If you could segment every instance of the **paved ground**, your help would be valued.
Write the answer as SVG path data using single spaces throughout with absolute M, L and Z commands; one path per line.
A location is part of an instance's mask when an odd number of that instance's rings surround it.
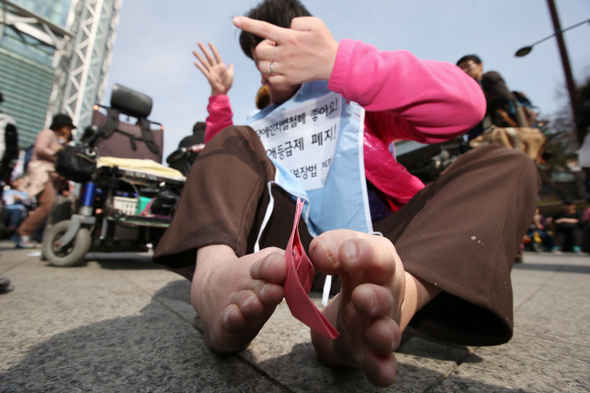
M 378 389 L 369 384 L 361 372 L 354 370 L 332 370 L 319 364 L 309 341 L 308 330 L 291 316 L 284 302 L 249 349 L 233 356 L 221 357 L 208 351 L 203 340 L 200 320 L 189 303 L 189 282 L 152 264 L 147 256 L 134 257 L 91 255 L 83 266 L 72 268 L 51 267 L 27 250 L 14 250 L 9 242 L 0 242 L 0 272 L 12 278 L 11 290 L 0 295 L 0 392 L 306 392 L 501 392 L 589 392 L 590 386 L 590 257 L 577 255 L 526 254 L 524 263 L 516 266 L 513 275 L 516 320 L 515 335 L 510 343 L 498 347 L 480 348 L 446 345 L 408 331 L 397 356 L 400 366 L 396 384 L 388 389 Z

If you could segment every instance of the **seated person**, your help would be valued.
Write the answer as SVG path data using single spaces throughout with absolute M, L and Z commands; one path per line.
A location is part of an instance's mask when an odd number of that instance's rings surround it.
M 9 230 L 13 232 L 27 216 L 28 212 L 33 207 L 33 200 L 23 187 L 24 178 L 20 177 L 12 181 L 11 189 L 4 190 L 2 196 L 5 207 L 4 223 Z
M 559 253 L 563 251 L 566 245 L 570 245 L 574 253 L 581 253 L 582 237 L 582 214 L 576 211 L 576 205 L 571 201 L 567 200 L 563 202 L 563 211 L 554 215 L 552 221 L 555 231 L 555 245 L 552 250 L 555 253 Z
M 552 250 L 554 246 L 554 242 L 552 236 L 546 232 L 547 226 L 548 226 L 547 221 L 544 216 L 540 214 L 539 210 L 537 207 L 534 217 L 527 234 L 527 238 L 528 238 L 533 247 L 534 251 L 538 252 L 542 252 L 544 248 L 548 250 Z
M 203 122 L 196 122 L 193 127 L 193 131 L 192 135 L 183 138 L 179 143 L 179 148 L 188 148 L 192 146 L 197 145 L 204 144 L 205 136 L 205 130 L 206 124 Z
M 512 335 L 513 309 L 510 272 L 520 243 L 533 217 L 540 181 L 535 164 L 522 152 L 486 145 L 462 155 L 437 179 L 425 186 L 396 161 L 387 148 L 394 139 L 407 139 L 432 144 L 458 137 L 482 120 L 486 101 L 478 84 L 453 64 L 419 59 L 405 50 L 385 52 L 363 42 L 346 39 L 337 42 L 322 21 L 312 17 L 298 0 L 266 0 L 250 11 L 249 17 L 234 17 L 234 24 L 243 30 L 239 39 L 244 53 L 252 59 L 270 93 L 271 105 L 254 115 L 247 126 L 234 126 L 228 93 L 233 81 L 233 67 L 226 65 L 213 44 L 210 51 L 201 43 L 197 66 L 211 84 L 205 147 L 189 174 L 174 218 L 158 245 L 153 260 L 174 269 L 193 269 L 191 300 L 203 323 L 206 343 L 216 353 L 232 353 L 246 348 L 286 295 L 288 267 L 284 249 L 289 241 L 297 210 L 296 194 L 307 198 L 299 228 L 301 243 L 317 270 L 327 275 L 339 275 L 342 289 L 325 308 L 322 314 L 341 334 L 335 339 L 311 331 L 311 339 L 320 360 L 329 365 L 362 368 L 370 381 L 379 386 L 392 385 L 398 368 L 393 351 L 400 345 L 401 333 L 409 325 L 446 341 L 468 345 L 495 345 L 508 341 Z M 273 154 L 265 130 L 276 129 L 274 120 L 284 116 L 287 109 L 305 111 L 288 120 L 298 126 L 285 131 L 287 136 L 305 132 L 305 146 L 329 147 L 326 136 L 338 138 L 335 149 L 324 162 L 330 167 L 320 185 L 325 199 L 311 185 L 300 194 L 295 190 L 306 187 L 297 170 Z M 319 135 L 313 128 L 314 115 L 332 110 L 336 125 Z M 317 106 L 318 97 L 327 97 L 341 106 Z M 295 166 L 315 155 L 295 154 Z M 389 214 L 370 214 L 387 209 Z

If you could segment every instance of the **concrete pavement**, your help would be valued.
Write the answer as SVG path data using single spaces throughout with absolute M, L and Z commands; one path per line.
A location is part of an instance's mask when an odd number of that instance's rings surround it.
M 306 327 L 291 316 L 284 301 L 248 349 L 236 355 L 222 357 L 211 353 L 204 344 L 201 322 L 190 304 L 188 281 L 151 263 L 148 255 L 124 255 L 90 254 L 82 266 L 71 268 L 50 267 L 31 251 L 13 249 L 11 242 L 1 241 L 0 246 L 0 272 L 13 280 L 9 292 L 0 294 L 0 392 L 336 392 L 586 392 L 590 391 L 590 256 L 525 253 L 524 263 L 516 266 L 513 272 L 515 299 L 515 337 L 507 344 L 495 347 L 463 347 L 434 341 L 413 331 L 407 331 L 397 355 L 399 367 L 396 383 L 388 389 L 379 389 L 369 384 L 361 371 L 346 369 L 334 370 L 321 365 L 316 359 Z

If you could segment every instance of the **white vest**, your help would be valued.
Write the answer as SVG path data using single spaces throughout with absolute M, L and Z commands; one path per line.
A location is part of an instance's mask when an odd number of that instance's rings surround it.
M 372 227 L 365 178 L 363 152 L 364 111 L 357 103 L 345 101 L 339 94 L 330 91 L 327 87 L 327 82 L 311 82 L 303 85 L 299 91 L 289 100 L 278 107 L 273 105 L 258 112 L 250 117 L 246 123 L 257 132 L 277 170 L 275 182 L 296 198 L 300 196 L 305 202 L 302 216 L 311 235 L 316 236 L 331 229 L 348 229 L 371 233 Z M 267 213 L 267 221 L 272 211 L 272 201 Z

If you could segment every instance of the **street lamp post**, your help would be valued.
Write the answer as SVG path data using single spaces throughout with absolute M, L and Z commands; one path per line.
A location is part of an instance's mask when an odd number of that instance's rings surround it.
M 560 24 L 556 8 L 553 0 L 548 0 L 548 4 L 555 32 L 555 33 L 526 47 L 519 49 L 514 56 L 521 57 L 525 56 L 532 51 L 533 46 L 550 38 L 556 36 L 561 58 L 565 76 L 573 114 L 575 120 L 577 120 L 577 110 L 578 106 L 577 101 L 576 86 L 572 74 L 569 60 L 562 33 L 566 31 L 586 23 L 590 22 L 590 19 L 584 21 L 562 30 Z

